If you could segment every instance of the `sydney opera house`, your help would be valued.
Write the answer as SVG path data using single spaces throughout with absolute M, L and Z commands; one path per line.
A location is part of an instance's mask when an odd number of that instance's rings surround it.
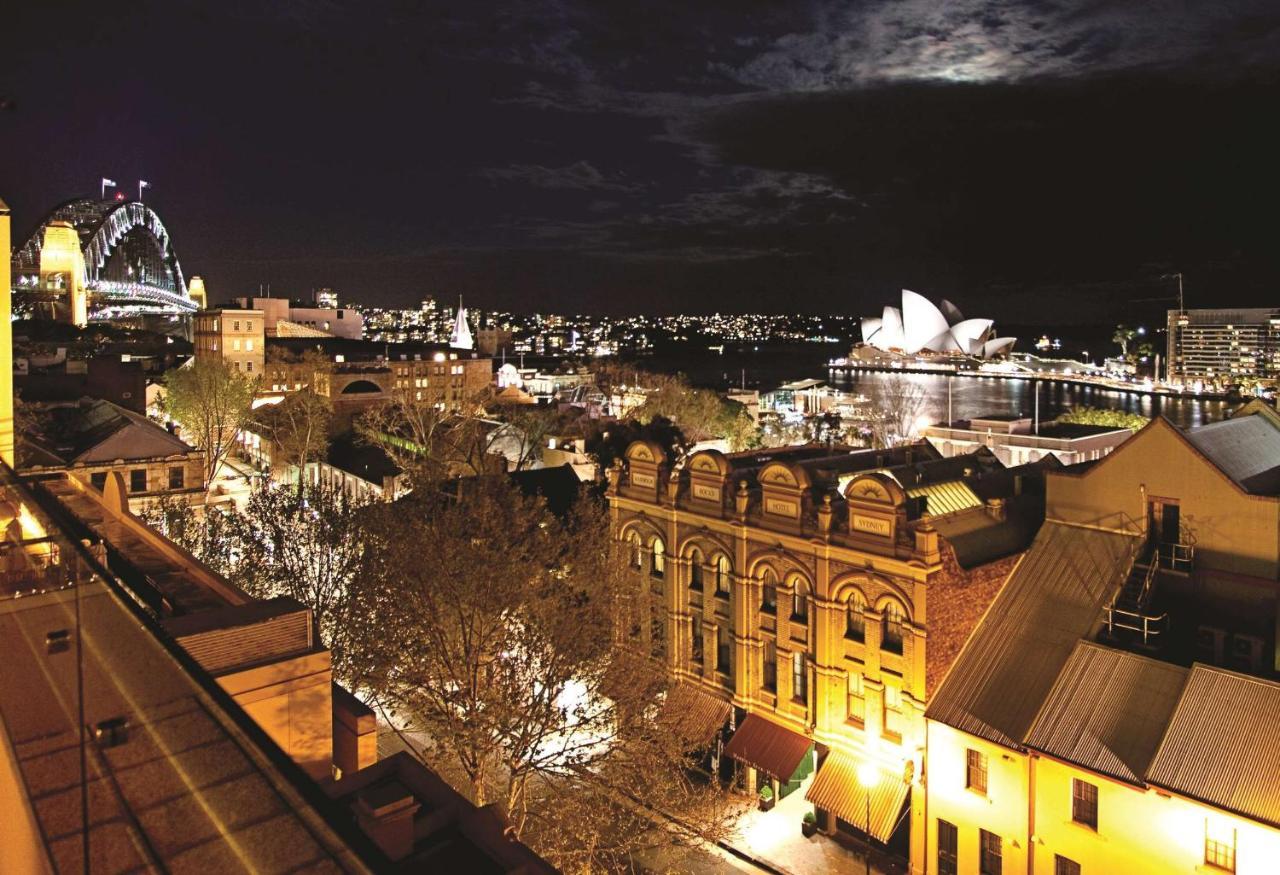
M 987 359 L 1008 354 L 1017 340 L 1012 337 L 996 337 L 993 320 L 983 318 L 966 319 L 955 305 L 945 299 L 937 306 L 920 294 L 903 289 L 901 307 L 885 306 L 880 317 L 864 317 L 861 321 L 863 343 L 879 351 L 908 355 L 945 354 Z

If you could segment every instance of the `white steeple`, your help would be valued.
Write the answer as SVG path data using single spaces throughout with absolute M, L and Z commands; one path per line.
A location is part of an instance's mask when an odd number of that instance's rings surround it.
M 474 341 L 466 317 L 466 311 L 462 304 L 462 298 L 460 298 L 453 329 L 450 338 L 450 344 L 451 348 L 470 350 L 474 349 Z

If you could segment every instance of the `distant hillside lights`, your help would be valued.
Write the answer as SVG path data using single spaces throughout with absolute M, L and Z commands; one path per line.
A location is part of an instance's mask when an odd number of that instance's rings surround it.
M 885 306 L 880 317 L 864 317 L 861 321 L 863 343 L 882 351 L 915 355 L 922 353 L 957 354 L 987 359 L 1008 354 L 1017 340 L 1012 337 L 996 337 L 992 319 L 965 319 L 962 314 L 951 302 L 943 300 L 938 307 L 920 294 L 903 289 L 901 308 Z

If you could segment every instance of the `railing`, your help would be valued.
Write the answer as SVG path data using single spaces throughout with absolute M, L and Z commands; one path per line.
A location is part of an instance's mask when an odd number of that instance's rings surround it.
M 1156 574 L 1159 568 L 1159 564 L 1155 561 L 1151 561 L 1148 565 L 1138 597 L 1138 605 L 1145 606 L 1152 590 Z
M 1157 545 L 1158 559 L 1160 566 L 1170 570 L 1188 572 L 1192 569 L 1194 562 L 1194 544 L 1163 542 Z
M 1143 646 L 1153 646 L 1167 627 L 1167 613 L 1156 616 L 1150 616 L 1117 608 L 1113 605 L 1107 609 L 1106 623 L 1109 636 L 1114 637 L 1117 629 L 1141 634 Z

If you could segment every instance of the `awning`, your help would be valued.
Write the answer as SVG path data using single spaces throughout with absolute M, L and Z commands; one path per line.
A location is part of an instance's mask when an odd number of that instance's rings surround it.
M 812 745 L 812 741 L 808 738 L 754 714 L 748 714 L 726 747 L 724 753 L 784 782 L 789 780 Z
M 718 698 L 690 683 L 682 682 L 672 687 L 668 692 L 660 717 L 661 724 L 668 727 L 693 749 L 704 748 L 709 745 L 719 730 L 725 725 L 730 715 L 731 703 Z
M 817 807 L 830 811 L 838 818 L 860 828 L 867 822 L 867 792 L 858 779 L 858 759 L 833 751 L 823 762 L 805 797 Z M 902 774 L 878 767 L 876 784 L 870 788 L 870 834 L 879 841 L 887 842 L 895 829 L 910 787 L 902 778 Z

